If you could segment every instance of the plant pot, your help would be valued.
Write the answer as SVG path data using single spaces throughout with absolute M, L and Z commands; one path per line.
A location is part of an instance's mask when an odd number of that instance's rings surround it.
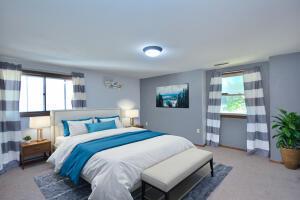
M 291 169 L 297 169 L 299 167 L 300 157 L 300 149 L 293 149 L 281 148 L 280 150 L 283 162 L 286 168 Z
M 27 144 L 31 143 L 31 140 L 25 140 L 23 141 Z

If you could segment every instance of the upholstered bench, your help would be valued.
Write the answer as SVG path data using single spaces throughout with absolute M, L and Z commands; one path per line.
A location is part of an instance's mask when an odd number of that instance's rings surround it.
M 192 148 L 185 151 L 175 155 L 147 169 L 143 172 L 141 177 L 142 181 L 142 200 L 145 199 L 145 191 L 146 185 L 148 185 L 163 192 L 166 200 L 169 200 L 169 194 L 172 189 L 182 181 L 198 171 L 201 168 L 210 162 L 211 176 L 215 175 L 214 174 L 213 169 L 213 155 L 210 151 L 201 150 L 197 148 Z

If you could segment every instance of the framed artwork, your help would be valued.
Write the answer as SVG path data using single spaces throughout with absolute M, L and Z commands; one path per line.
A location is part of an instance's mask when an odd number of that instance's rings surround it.
M 156 107 L 173 108 L 189 108 L 189 85 L 187 84 L 177 84 L 179 85 L 174 85 L 158 87 L 156 89 Z

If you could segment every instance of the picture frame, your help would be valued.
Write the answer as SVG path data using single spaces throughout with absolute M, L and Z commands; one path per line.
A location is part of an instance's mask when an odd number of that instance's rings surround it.
M 189 86 L 188 82 L 183 84 L 179 84 L 166 86 L 161 86 L 156 88 L 156 107 L 169 108 L 189 108 Z

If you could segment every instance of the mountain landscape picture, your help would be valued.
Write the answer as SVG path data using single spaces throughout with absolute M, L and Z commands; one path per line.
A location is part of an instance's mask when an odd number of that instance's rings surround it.
M 175 85 L 159 87 L 156 88 L 156 107 L 175 108 L 188 108 L 189 106 L 189 89 L 188 84 L 178 84 L 180 85 Z

